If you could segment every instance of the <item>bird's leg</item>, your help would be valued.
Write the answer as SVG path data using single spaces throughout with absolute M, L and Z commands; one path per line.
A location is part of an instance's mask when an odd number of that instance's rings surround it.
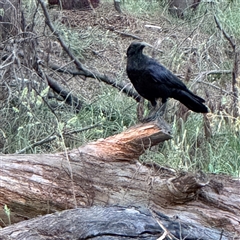
M 150 120 L 154 118 L 157 108 L 157 103 L 154 99 L 154 101 L 151 101 L 151 104 L 152 106 L 150 110 L 148 116 L 143 120 L 148 119 Z
M 143 119 L 142 118 L 142 122 L 148 122 L 152 121 L 156 119 L 155 117 L 158 107 L 158 105 L 156 101 L 154 100 L 152 100 L 151 102 L 150 100 L 152 107 L 150 110 L 148 115 Z
M 137 117 L 140 122 L 144 119 L 143 115 L 144 117 L 144 98 L 141 97 L 139 102 L 137 106 Z
M 162 99 L 162 105 L 160 106 L 159 107 L 156 112 L 156 116 L 163 116 L 166 110 L 167 104 L 167 99 Z
M 154 105 L 149 114 L 149 116 L 155 114 L 153 115 L 159 116 L 163 116 L 165 112 L 166 108 L 166 104 L 167 100 L 166 99 L 162 99 L 162 101 L 159 100 L 155 101 L 155 107 Z
M 162 103 L 161 105 L 161 101 L 155 101 L 154 104 L 152 103 L 153 106 L 149 113 L 147 117 L 142 120 L 144 122 L 154 121 L 154 120 L 162 118 L 165 112 L 167 103 L 167 99 L 162 99 Z

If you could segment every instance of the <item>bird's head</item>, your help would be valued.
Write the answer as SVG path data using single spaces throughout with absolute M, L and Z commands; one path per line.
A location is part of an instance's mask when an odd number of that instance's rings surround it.
M 127 57 L 130 57 L 136 54 L 141 53 L 142 53 L 142 51 L 145 46 L 149 46 L 152 47 L 151 45 L 145 42 L 139 42 L 135 41 L 131 43 L 127 50 Z

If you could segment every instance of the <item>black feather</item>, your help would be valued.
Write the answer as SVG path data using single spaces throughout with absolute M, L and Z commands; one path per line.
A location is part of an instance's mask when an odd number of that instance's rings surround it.
M 172 73 L 162 65 L 155 60 L 143 54 L 142 51 L 147 44 L 140 42 L 133 42 L 129 47 L 127 51 L 127 72 L 128 76 L 136 90 L 142 97 L 150 101 L 154 107 L 156 105 L 156 101 L 158 98 L 162 98 L 162 103 L 166 102 L 168 98 L 173 98 L 179 101 L 191 110 L 195 112 L 208 113 L 208 108 L 203 104 L 205 100 L 191 92 L 182 81 L 181 81 Z

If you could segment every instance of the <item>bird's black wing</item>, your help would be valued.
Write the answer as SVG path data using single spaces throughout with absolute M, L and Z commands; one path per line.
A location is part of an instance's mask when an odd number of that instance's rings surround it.
M 168 70 L 162 65 L 151 59 L 151 60 L 148 61 L 145 68 L 145 75 L 146 75 L 158 84 L 163 84 L 167 87 L 172 89 L 174 88 L 183 90 L 187 90 L 187 88 L 185 84 L 181 81 L 172 73 Z
M 192 93 L 181 80 L 162 65 L 150 58 L 146 63 L 145 68 L 144 74 L 147 79 L 151 79 L 152 83 L 153 81 L 155 86 L 159 91 L 159 97 L 165 98 L 172 97 L 176 99 L 177 99 L 176 95 L 176 91 L 178 96 L 179 96 L 179 91 L 182 91 L 189 94 L 197 100 L 203 103 L 205 100 L 198 96 Z M 180 102 L 181 100 L 178 99 Z

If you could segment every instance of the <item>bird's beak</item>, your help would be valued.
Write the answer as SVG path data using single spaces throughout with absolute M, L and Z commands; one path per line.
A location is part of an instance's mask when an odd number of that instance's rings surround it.
M 145 46 L 143 47 L 147 46 L 153 48 L 155 48 L 153 46 L 145 42 L 141 42 L 141 45 Z
M 145 42 L 141 42 L 141 45 L 145 47 L 146 46 L 150 47 L 159 52 L 163 53 L 164 51 L 156 48 L 156 45 L 154 48 L 154 46 L 150 44 Z

